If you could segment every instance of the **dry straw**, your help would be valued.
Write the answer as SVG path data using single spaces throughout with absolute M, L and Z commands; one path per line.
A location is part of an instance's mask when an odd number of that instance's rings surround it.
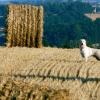
M 8 23 L 8 36 L 7 34 L 8 46 L 10 47 L 15 46 L 19 46 L 24 47 L 22 46 L 33 47 L 38 47 L 38 48 L 42 47 L 42 43 L 43 29 L 43 8 L 42 6 L 38 7 L 30 5 L 9 5 Z
M 38 10 L 38 15 L 37 19 L 38 23 L 37 21 L 38 27 L 37 28 L 37 32 L 36 41 L 37 39 L 36 43 L 36 47 L 40 48 L 41 46 L 42 48 L 42 39 L 43 33 L 42 35 L 43 31 L 43 7 L 41 5 Z

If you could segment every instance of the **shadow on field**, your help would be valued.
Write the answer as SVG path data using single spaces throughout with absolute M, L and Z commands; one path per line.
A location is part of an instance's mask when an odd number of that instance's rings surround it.
M 27 78 L 27 77 L 32 79 L 33 78 L 42 78 L 42 80 L 46 80 L 44 79 L 49 78 L 55 80 L 60 80 L 64 81 L 69 80 L 78 80 L 83 82 L 81 83 L 90 82 L 88 81 L 95 82 L 99 82 L 100 80 L 100 78 L 96 78 L 88 77 L 90 78 L 86 77 L 87 78 L 81 77 L 67 77 L 53 76 L 49 76 L 37 75 L 38 76 L 32 75 L 26 75 L 28 76 L 24 75 L 14 75 L 15 78 L 19 77 L 25 79 L 23 78 Z

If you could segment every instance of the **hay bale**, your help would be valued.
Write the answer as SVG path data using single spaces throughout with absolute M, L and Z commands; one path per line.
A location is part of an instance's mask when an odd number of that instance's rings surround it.
M 31 16 L 32 10 L 30 5 L 27 7 L 29 8 L 28 11 L 28 42 L 27 40 L 28 44 L 28 47 L 32 46 L 31 45 L 31 37 L 32 33 L 31 35 L 32 31 L 32 14 Z
M 9 46 L 10 47 L 12 46 L 12 42 L 13 38 L 12 35 L 13 27 L 12 29 L 13 25 L 13 20 L 12 22 L 13 18 L 13 10 L 11 5 L 9 5 L 9 9 L 8 22 L 8 27 L 7 32 L 8 30 L 7 38 Z M 11 11 L 11 9 L 12 9 L 12 10 Z
M 37 30 L 36 43 L 36 47 L 41 48 L 42 47 L 42 43 L 43 31 L 43 7 L 41 5 L 38 10 L 38 15 L 37 22 L 38 20 L 37 24 L 38 28 L 37 26 Z
M 42 43 L 43 29 L 43 8 L 42 6 L 38 7 L 30 5 L 9 5 L 8 23 L 8 33 L 7 38 L 9 46 L 10 47 L 15 46 L 19 46 L 24 47 L 22 46 L 31 47 L 42 47 Z
M 32 31 L 31 42 L 32 40 L 31 44 L 33 47 L 37 47 L 35 45 L 37 44 L 35 43 L 36 41 L 37 27 L 37 23 L 38 13 L 38 8 L 34 6 L 32 6 L 32 10 L 33 8 L 32 13 Z
M 20 46 L 20 40 L 21 42 L 20 36 L 20 32 L 21 26 L 20 25 L 21 19 L 21 15 L 20 8 L 21 10 L 20 6 L 17 6 L 16 14 L 17 12 L 18 14 L 18 15 L 16 19 L 18 20 L 16 22 L 17 26 L 17 30 L 16 39 L 17 39 L 16 42 L 17 40 L 16 46 Z
M 24 5 L 25 9 L 24 7 L 24 29 L 23 27 L 24 32 L 23 39 L 23 46 L 27 46 L 27 38 L 28 26 L 27 27 L 28 23 L 28 6 L 26 5 Z

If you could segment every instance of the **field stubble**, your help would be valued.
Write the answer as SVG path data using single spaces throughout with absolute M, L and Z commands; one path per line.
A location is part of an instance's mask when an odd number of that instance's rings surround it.
M 37 84 L 40 86 L 46 86 L 56 90 L 69 90 L 70 93 L 74 95 L 72 97 L 73 99 L 71 100 L 78 100 L 76 99 L 83 100 L 99 100 L 100 96 L 100 62 L 93 58 L 90 58 L 88 62 L 86 62 L 83 60 L 81 60 L 79 49 L 68 49 L 48 48 L 43 48 L 39 49 L 35 48 L 28 48 L 22 47 L 24 48 L 13 47 L 15 48 L 0 48 L 0 75 L 4 77 L 4 76 L 8 76 L 14 81 L 20 81 L 31 84 Z

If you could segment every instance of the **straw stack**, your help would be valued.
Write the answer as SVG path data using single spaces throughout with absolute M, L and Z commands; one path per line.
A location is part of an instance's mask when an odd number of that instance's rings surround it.
M 31 47 L 38 47 L 38 48 L 42 47 L 42 43 L 43 29 L 43 8 L 42 6 L 38 7 L 30 5 L 9 5 L 8 23 L 8 30 L 7 30 L 8 32 L 7 37 L 8 43 L 7 43 L 9 47 L 15 46 L 19 46 L 24 47 L 22 46 Z

